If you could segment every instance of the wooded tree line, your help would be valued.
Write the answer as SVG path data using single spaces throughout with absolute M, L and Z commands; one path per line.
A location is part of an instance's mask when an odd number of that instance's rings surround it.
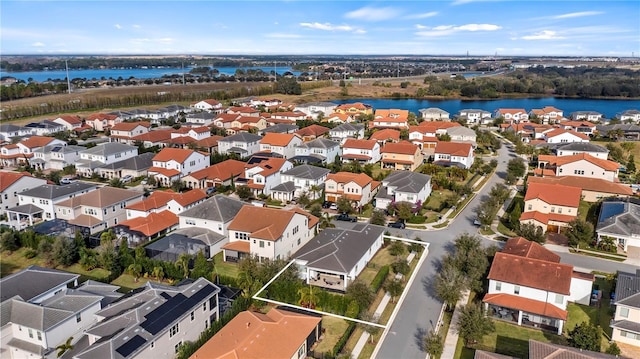
M 8 72 L 34 71 L 53 70 L 62 70 L 66 68 L 65 60 L 70 69 L 90 69 L 113 68 L 129 68 L 133 69 L 147 67 L 176 67 L 196 65 L 204 65 L 214 67 L 222 67 L 253 66 L 253 61 L 249 60 L 233 59 L 200 59 L 176 57 L 152 58 L 142 58 L 138 57 L 122 58 L 88 57 L 84 58 L 55 59 L 45 58 L 36 61 L 22 62 L 11 62 L 7 60 L 0 61 L 0 66 Z

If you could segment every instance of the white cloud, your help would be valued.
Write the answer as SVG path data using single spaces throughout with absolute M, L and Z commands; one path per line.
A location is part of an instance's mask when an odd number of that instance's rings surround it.
M 401 13 L 398 9 L 391 7 L 376 8 L 370 7 L 364 7 L 357 10 L 352 11 L 345 14 L 345 17 L 351 19 L 356 19 L 370 21 L 378 21 L 392 19 L 397 17 Z
M 140 29 L 141 27 L 141 25 L 135 24 L 131 26 L 136 29 Z
M 431 28 L 430 29 L 425 27 L 425 31 L 416 32 L 416 35 L 426 37 L 432 37 L 445 36 L 460 32 L 467 32 L 490 31 L 495 31 L 501 29 L 502 27 L 498 25 L 492 24 L 466 24 L 458 26 L 452 25 L 442 25 Z
M 366 32 L 365 30 L 361 29 L 357 29 L 353 32 L 356 34 L 365 34 Z
M 409 15 L 405 18 L 410 19 L 421 19 L 433 17 L 438 15 L 439 13 L 435 11 L 431 12 L 430 12 L 412 15 Z
M 357 31 L 357 29 L 351 26 L 347 25 L 334 25 L 330 23 L 321 23 L 315 22 L 311 23 L 306 22 L 298 24 L 302 27 L 303 27 L 320 30 L 329 31 Z
M 551 40 L 562 39 L 565 37 L 558 36 L 556 32 L 551 30 L 544 30 L 537 33 L 530 35 L 523 36 L 521 39 L 526 40 Z
M 36 42 L 31 45 L 34 47 L 44 47 L 45 45 L 44 43 L 40 42 Z
M 290 39 L 301 38 L 301 35 L 296 34 L 278 33 L 271 33 L 263 35 L 268 38 L 275 38 Z
M 576 12 L 563 14 L 551 17 L 554 19 L 562 19 L 575 18 L 582 17 L 599 15 L 604 14 L 604 12 L 598 11 L 585 11 L 581 12 Z
M 422 30 L 422 29 L 426 29 L 429 27 L 420 24 L 416 24 L 415 26 L 416 28 Z
M 122 29 L 122 26 L 119 24 L 114 24 L 114 27 L 117 29 Z

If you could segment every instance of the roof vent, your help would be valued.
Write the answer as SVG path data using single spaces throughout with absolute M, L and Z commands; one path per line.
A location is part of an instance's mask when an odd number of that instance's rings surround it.
M 248 328 L 251 326 L 251 322 L 247 322 L 246 325 L 247 329 Z

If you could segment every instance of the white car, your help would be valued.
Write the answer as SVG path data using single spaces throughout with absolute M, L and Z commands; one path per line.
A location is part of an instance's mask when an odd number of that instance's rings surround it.
M 127 175 L 123 177 L 122 176 L 121 181 L 124 183 L 128 183 L 132 181 L 133 177 L 132 175 Z
M 333 210 L 337 210 L 338 208 L 336 203 L 332 203 L 329 208 L 329 209 Z

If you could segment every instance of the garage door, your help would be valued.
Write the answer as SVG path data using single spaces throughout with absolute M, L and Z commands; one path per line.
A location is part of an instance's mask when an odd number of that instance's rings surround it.
M 327 195 L 326 198 L 327 201 L 332 202 L 337 202 L 338 197 L 334 195 Z
M 548 225 L 547 228 L 547 232 L 552 233 L 559 233 L 559 227 L 556 225 Z
M 640 247 L 634 246 L 627 246 L 627 254 L 628 258 L 632 258 L 639 259 L 640 257 Z

